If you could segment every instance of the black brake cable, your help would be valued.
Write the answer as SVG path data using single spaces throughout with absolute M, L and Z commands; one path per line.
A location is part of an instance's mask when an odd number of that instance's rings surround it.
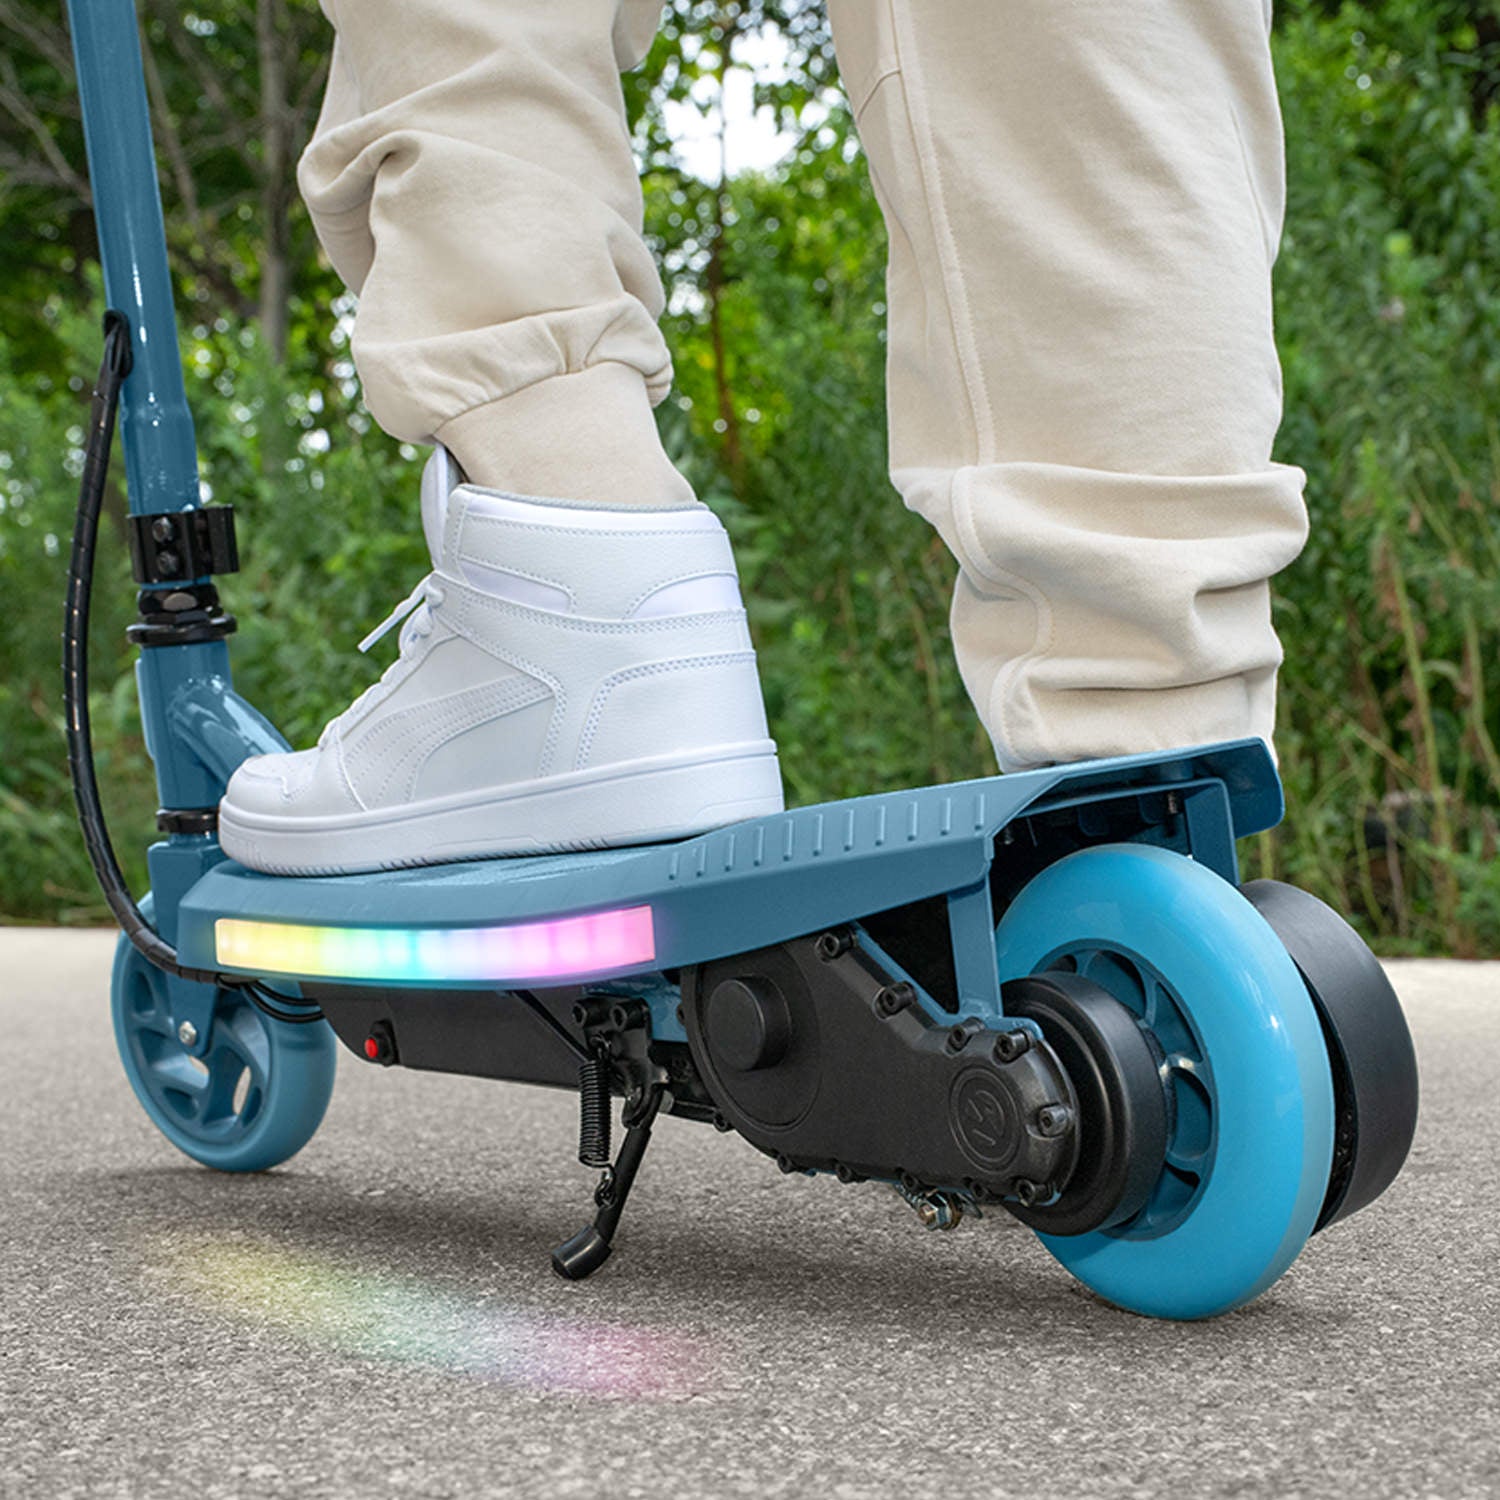
M 86 848 L 104 897 L 127 939 L 152 965 L 183 979 L 243 990 L 257 1007 L 281 1020 L 320 1020 L 321 1011 L 280 1015 L 269 997 L 295 1004 L 294 997 L 277 995 L 254 978 L 189 967 L 179 963 L 177 950 L 154 930 L 131 895 L 111 843 L 96 781 L 88 697 L 88 633 L 95 552 L 121 388 L 133 364 L 128 317 L 112 308 L 104 313 L 104 352 L 92 399 L 70 562 L 63 636 L 64 702 L 70 777 Z

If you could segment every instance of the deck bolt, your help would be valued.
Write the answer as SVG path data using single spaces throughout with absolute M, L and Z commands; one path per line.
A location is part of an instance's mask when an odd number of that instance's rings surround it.
M 198 1032 L 196 1026 L 190 1021 L 184 1020 L 177 1029 L 177 1035 L 181 1044 L 186 1047 L 191 1047 L 195 1045 L 198 1039 Z
M 820 959 L 826 962 L 832 961 L 848 951 L 853 945 L 853 934 L 846 926 L 823 932 L 817 939 L 815 945 L 815 952 Z

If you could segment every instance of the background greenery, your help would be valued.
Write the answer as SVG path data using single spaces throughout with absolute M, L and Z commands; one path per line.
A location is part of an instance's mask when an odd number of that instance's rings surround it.
M 1277 455 L 1308 469 L 1313 541 L 1276 587 L 1286 653 L 1279 744 L 1291 811 L 1286 824 L 1245 847 L 1247 872 L 1293 879 L 1351 914 L 1383 951 L 1500 955 L 1500 507 L 1500 9 L 1421 0 L 1327 4 L 1282 4 L 1274 43 L 1289 136 L 1290 207 L 1276 290 L 1288 409 Z M 803 0 L 676 0 L 647 66 L 626 85 L 644 161 L 648 232 L 665 266 L 679 387 L 660 415 L 670 450 L 734 532 L 789 793 L 797 802 L 986 772 L 994 765 L 952 668 L 945 618 L 953 565 L 934 535 L 902 509 L 884 479 L 882 230 L 847 114 L 828 92 L 834 69 L 821 11 Z M 347 347 L 348 301 L 318 253 L 291 176 L 321 93 L 328 33 L 313 0 L 144 0 L 150 88 L 181 311 L 183 351 L 208 490 L 240 508 L 245 570 L 227 585 L 242 626 L 235 659 L 239 686 L 302 744 L 377 671 L 352 645 L 425 568 L 413 498 L 418 455 L 385 439 L 362 410 Z M 64 566 L 101 305 L 66 35 L 55 0 L 0 0 L 0 912 L 12 919 L 94 921 L 104 916 L 76 833 L 64 769 L 57 660 Z M 760 91 L 801 142 L 776 172 L 704 184 L 683 171 L 661 126 L 664 99 L 713 100 L 749 35 L 769 26 L 789 38 L 789 77 Z M 99 760 L 119 842 L 139 881 L 154 803 L 121 633 L 132 609 L 117 488 L 112 495 L 95 637 Z

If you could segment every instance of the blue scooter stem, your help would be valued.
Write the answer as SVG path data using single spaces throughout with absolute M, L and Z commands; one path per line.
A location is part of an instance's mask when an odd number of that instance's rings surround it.
M 186 400 L 134 0 L 67 0 L 84 125 L 91 189 L 108 306 L 125 313 L 131 328 L 133 362 L 121 396 L 121 430 L 126 459 L 129 506 L 136 513 L 186 509 L 199 504 L 195 432 Z
M 184 385 L 134 0 L 67 0 L 107 305 L 124 316 L 130 335 L 129 373 L 118 392 L 130 511 L 138 516 L 193 509 L 200 504 L 195 436 Z M 266 720 L 233 692 L 227 643 L 223 638 L 146 647 L 137 663 L 137 685 L 146 744 L 153 760 L 161 808 L 203 813 L 214 809 L 235 766 L 248 755 L 285 749 L 285 743 Z M 95 862 L 96 873 L 131 939 L 152 962 L 171 970 L 181 893 L 223 857 L 212 833 L 173 833 L 147 853 L 154 896 L 153 937 L 111 860 Z M 79 802 L 91 848 L 109 852 L 102 817 L 86 789 Z M 79 600 L 70 595 L 70 623 L 87 617 L 87 582 Z M 82 655 L 70 679 L 75 694 L 87 680 Z M 92 760 L 86 734 L 74 757 Z M 92 532 L 83 553 L 92 557 Z

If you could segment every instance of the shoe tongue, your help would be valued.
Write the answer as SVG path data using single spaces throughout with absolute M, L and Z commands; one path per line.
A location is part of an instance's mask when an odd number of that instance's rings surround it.
M 422 523 L 426 540 L 434 566 L 438 566 L 442 555 L 450 495 L 463 481 L 462 471 L 447 449 L 438 444 L 428 460 L 423 472 L 420 491 Z

